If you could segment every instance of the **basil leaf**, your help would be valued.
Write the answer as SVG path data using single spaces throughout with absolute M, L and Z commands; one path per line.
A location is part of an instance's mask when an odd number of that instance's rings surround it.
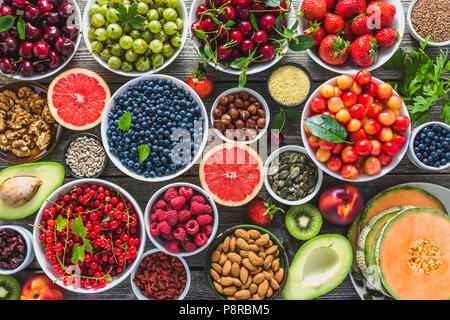
M 315 40 L 312 36 L 308 35 L 300 35 L 295 38 L 290 40 L 289 43 L 289 48 L 294 51 L 304 51 L 311 48 L 314 44 Z
M 20 17 L 17 23 L 17 28 L 19 35 L 19 36 L 21 40 L 25 40 L 25 22 L 22 17 Z
M 141 145 L 138 147 L 139 163 L 141 164 L 147 159 L 149 155 L 151 150 L 149 146 L 147 145 Z
M 15 19 L 14 16 L 11 15 L 7 15 L 0 18 L 0 32 L 3 32 L 9 30 L 14 24 Z
M 294 121 L 300 123 L 301 119 L 301 115 L 295 110 L 293 109 L 285 109 L 285 112 L 288 117 Z
M 254 14 L 255 13 L 250 13 L 250 20 L 252 25 L 255 30 L 255 31 L 259 30 L 259 28 L 256 17 Z
M 118 122 L 118 125 L 120 129 L 124 132 L 128 131 L 130 129 L 131 125 L 131 114 L 128 110 L 126 113 L 122 115 Z
M 338 143 L 345 142 L 347 135 L 345 130 L 339 123 L 339 122 L 332 117 L 327 115 L 318 115 L 305 119 L 306 126 L 311 133 L 312 134 L 320 138 L 329 142 Z
M 277 130 L 281 129 L 282 123 L 283 125 L 284 118 L 282 114 L 283 113 L 279 113 L 273 118 L 272 125 L 272 129 Z

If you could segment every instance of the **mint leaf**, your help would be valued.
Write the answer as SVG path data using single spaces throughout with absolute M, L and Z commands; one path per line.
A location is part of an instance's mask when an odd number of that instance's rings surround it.
M 147 159 L 149 155 L 151 150 L 149 146 L 147 145 L 140 145 L 138 148 L 139 159 L 139 163 L 141 164 Z
M 11 15 L 7 15 L 0 18 L 0 32 L 3 32 L 9 30 L 14 24 L 15 19 L 14 16 Z
M 119 4 L 117 8 L 119 21 L 122 23 L 127 27 L 131 29 L 139 30 L 142 26 L 147 20 L 144 16 L 140 15 L 138 11 L 138 4 L 139 3 L 135 2 L 130 5 L 129 4 L 128 9 L 123 3 L 119 3 Z
M 59 232 L 60 232 L 66 228 L 68 226 L 69 222 L 68 220 L 63 218 L 62 215 L 59 215 L 55 221 L 56 226 L 56 230 Z
M 329 142 L 338 143 L 345 142 L 347 135 L 345 130 L 339 123 L 339 122 L 332 117 L 327 115 L 317 115 L 306 119 L 306 126 L 311 133 L 312 134 L 320 138 Z
M 76 236 L 80 236 L 81 238 L 85 239 L 87 231 L 87 228 L 85 228 L 83 222 L 81 218 L 81 215 L 77 215 L 79 216 L 74 220 L 72 221 L 72 225 L 71 229 L 72 233 Z
M 75 265 L 77 265 L 79 261 L 84 261 L 85 257 L 84 248 L 84 244 L 83 246 L 79 246 L 78 244 L 73 246 L 72 257 L 72 263 Z
M 131 125 L 131 114 L 128 110 L 126 113 L 122 115 L 118 122 L 118 125 L 120 129 L 124 132 L 128 131 L 130 129 Z
M 17 23 L 17 28 L 19 35 L 19 36 L 21 40 L 25 40 L 25 22 L 22 17 L 20 17 Z

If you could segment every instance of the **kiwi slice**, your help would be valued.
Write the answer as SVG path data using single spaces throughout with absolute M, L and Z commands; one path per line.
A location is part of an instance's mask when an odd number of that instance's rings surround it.
M 288 211 L 286 215 L 285 221 L 286 227 L 290 234 L 295 238 L 301 240 L 308 240 L 316 236 L 320 231 L 322 226 L 323 220 L 322 216 L 319 210 L 314 206 L 310 204 L 301 204 L 303 205 L 292 206 Z
M 0 300 L 18 300 L 20 299 L 21 291 L 21 287 L 19 283 L 13 276 L 7 275 L 0 275 Z

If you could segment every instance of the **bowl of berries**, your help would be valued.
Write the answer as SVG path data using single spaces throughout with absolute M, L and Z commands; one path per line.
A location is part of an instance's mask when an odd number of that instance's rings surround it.
M 145 210 L 145 229 L 150 239 L 155 246 L 162 251 L 171 255 L 182 257 L 194 255 L 204 250 L 211 243 L 214 238 L 218 228 L 219 217 L 217 208 L 214 202 L 206 192 L 201 188 L 195 185 L 181 182 L 168 185 L 157 191 L 150 199 Z
M 411 125 L 408 111 L 400 96 L 393 90 L 391 85 L 371 76 L 368 71 L 363 70 L 353 75 L 342 75 L 329 80 L 316 89 L 307 102 L 306 107 L 302 115 L 301 130 L 303 143 L 310 156 L 317 166 L 330 175 L 341 180 L 363 182 L 377 179 L 394 169 L 406 153 L 411 133 Z
M 58 285 L 70 291 L 81 293 L 92 293 L 105 291 L 121 283 L 130 273 L 139 260 L 144 251 L 145 243 L 145 233 L 142 212 L 138 204 L 128 192 L 119 186 L 103 180 L 95 179 L 80 179 L 66 184 L 55 191 L 46 201 L 39 211 L 36 217 L 33 235 L 33 246 L 39 264 L 48 277 Z
M 402 5 L 400 0 L 369 1 L 364 0 L 301 0 L 300 8 L 304 13 L 299 25 L 301 33 L 313 36 L 316 40 L 313 47 L 307 51 L 308 55 L 321 66 L 329 70 L 342 74 L 355 73 L 363 68 L 368 71 L 376 69 L 388 61 L 397 50 L 403 37 L 405 26 L 405 19 Z
M 8 1 L 2 0 L 0 10 L 1 21 L 3 20 L 0 38 L 3 44 L 0 54 L 0 74 L 5 77 L 23 80 L 39 80 L 56 74 L 67 65 L 74 56 L 81 41 L 81 14 L 77 2 L 73 0 L 16 0 Z
M 138 77 L 144 74 L 157 73 L 172 63 L 180 53 L 187 40 L 188 29 L 185 25 L 188 16 L 185 2 L 181 0 L 157 1 L 133 1 L 117 0 L 113 1 L 91 0 L 87 3 L 83 16 L 83 32 L 85 43 L 95 60 L 105 68 L 119 75 L 131 77 Z
M 194 0 L 191 7 L 189 17 L 192 40 L 197 53 L 213 67 L 219 70 L 231 74 L 238 75 L 245 71 L 247 75 L 261 72 L 276 64 L 288 50 L 288 40 L 286 35 L 292 33 L 289 37 L 294 37 L 295 19 L 291 0 L 280 1 L 278 6 L 273 7 L 264 3 L 267 1 L 247 0 L 224 1 L 218 0 Z M 283 30 L 288 30 L 285 34 Z

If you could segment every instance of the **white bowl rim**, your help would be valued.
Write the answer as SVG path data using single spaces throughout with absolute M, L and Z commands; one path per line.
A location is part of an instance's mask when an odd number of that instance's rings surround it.
M 288 46 L 286 46 L 281 53 L 277 58 L 265 63 L 260 63 L 254 66 L 249 67 L 246 73 L 249 75 L 256 74 L 264 71 L 270 68 L 276 64 L 285 56 L 288 51 Z M 219 62 L 216 66 L 212 61 L 207 63 L 213 68 L 228 74 L 236 75 L 240 75 L 242 72 L 242 70 L 237 70 L 230 68 L 224 68 Z M 200 3 L 205 1 L 203 0 L 193 0 L 191 6 L 189 14 L 189 26 L 190 26 L 195 22 L 196 16 L 196 9 Z M 199 42 L 197 38 L 193 36 L 191 28 L 189 27 L 189 37 L 191 38 L 194 48 L 197 54 L 199 47 Z M 288 19 L 288 24 L 291 26 L 295 24 L 296 18 L 290 17 Z M 294 11 L 293 0 L 292 0 L 291 13 Z
M 65 286 L 62 280 L 55 276 L 48 266 L 49 262 L 43 253 L 40 245 L 38 228 L 35 228 L 33 232 L 33 247 L 39 264 L 44 272 L 54 283 L 67 290 L 78 293 L 98 293 L 106 291 L 116 286 L 128 277 L 144 252 L 146 239 L 143 220 L 144 218 L 141 208 L 135 199 L 123 188 L 109 181 L 98 179 L 86 178 L 82 179 L 74 180 L 63 185 L 52 193 L 46 200 L 56 197 L 64 190 L 72 187 L 76 185 L 91 184 L 104 185 L 119 191 L 133 206 L 139 216 L 140 222 L 140 243 L 136 259 L 120 277 L 113 280 L 104 287 L 96 290 L 92 289 L 75 288 L 71 286 Z M 36 215 L 35 226 L 39 225 L 40 219 L 46 206 L 44 203 Z
M 206 249 L 212 242 L 218 230 L 219 216 L 217 207 L 215 203 L 209 195 L 200 187 L 196 185 L 189 183 L 181 182 L 177 182 L 165 186 L 157 190 L 148 201 L 145 211 L 144 216 L 145 229 L 148 236 L 152 243 L 161 251 L 167 254 L 172 255 L 178 257 L 183 257 L 192 256 L 197 254 Z M 213 223 L 213 229 L 212 233 L 208 236 L 208 240 L 206 244 L 190 252 L 186 252 L 174 253 L 167 251 L 165 247 L 152 235 L 149 230 L 150 226 L 150 216 L 152 207 L 156 200 L 160 198 L 163 193 L 168 189 L 172 187 L 178 188 L 183 186 L 191 188 L 200 193 L 209 201 L 213 211 L 214 222 Z
M 161 252 L 167 254 L 167 253 L 157 248 L 155 248 L 147 251 L 143 253 L 138 264 L 134 267 L 130 277 L 130 281 L 132 289 L 136 297 L 140 300 L 151 300 L 141 294 L 139 289 L 135 284 L 133 280 L 135 277 L 140 264 L 145 257 L 154 253 Z M 185 287 L 183 291 L 180 295 L 177 300 L 183 300 L 188 293 L 190 288 L 191 282 L 191 275 L 189 267 L 185 259 L 182 257 L 177 256 L 177 257 L 183 264 L 185 268 L 186 272 L 186 283 Z
M 80 33 L 76 37 L 74 50 L 70 56 L 57 68 L 43 74 L 34 75 L 30 77 L 23 77 L 18 74 L 14 75 L 5 74 L 0 71 L 0 74 L 6 78 L 11 78 L 17 80 L 38 81 L 54 75 L 59 72 L 68 65 L 75 55 L 80 45 L 82 36 Z M 82 31 L 82 20 L 81 11 L 79 6 L 76 0 L 66 0 L 75 5 L 75 11 L 76 15 L 75 19 L 78 25 L 78 31 Z
M 407 140 L 405 144 L 393 158 L 389 165 L 381 168 L 381 171 L 376 175 L 371 176 L 364 174 L 365 175 L 360 175 L 355 179 L 344 179 L 340 173 L 340 171 L 334 173 L 330 170 L 322 163 L 317 160 L 307 140 L 308 137 L 304 128 L 307 111 L 308 109 L 303 110 L 301 122 L 301 133 L 303 144 L 311 158 L 324 172 L 337 179 L 348 182 L 364 182 L 374 180 L 379 178 L 390 172 L 392 170 L 400 163 L 407 151 L 411 135 L 411 123 L 408 129 L 404 134 L 404 136 Z M 321 87 L 326 84 L 335 84 L 339 75 L 320 84 L 317 88 L 310 96 L 304 107 L 309 108 L 311 100 L 318 95 Z M 409 113 L 404 102 L 402 102 L 402 114 L 408 116 L 410 119 Z M 372 76 L 372 81 L 378 84 L 385 82 Z M 354 77 L 356 73 L 347 73 Z M 393 94 L 397 94 L 395 90 L 393 88 Z
M 407 24 L 411 34 L 417 41 L 425 41 L 425 39 L 420 36 L 415 30 L 412 24 L 411 18 L 412 16 L 412 12 L 418 0 L 413 0 L 410 4 L 408 9 L 407 16 Z M 449 40 L 442 42 L 434 42 L 428 41 L 427 45 L 435 47 L 441 47 L 450 45 L 450 38 Z
M 285 152 L 289 151 L 293 151 L 302 153 L 306 155 L 310 158 L 312 158 L 304 147 L 296 145 L 287 145 L 276 150 L 269 156 L 265 163 L 264 168 L 265 177 L 264 178 L 264 183 L 267 190 L 272 197 L 279 202 L 291 206 L 300 205 L 308 202 L 314 198 L 320 190 L 323 180 L 323 173 L 321 168 L 316 165 L 318 171 L 318 175 L 316 185 L 313 193 L 302 199 L 294 201 L 287 200 L 282 198 L 276 194 L 273 191 L 268 180 L 268 170 L 270 165 L 277 156 Z
M 414 151 L 414 142 L 417 135 L 423 128 L 437 124 L 443 127 L 449 131 L 450 133 L 450 126 L 443 122 L 437 121 L 430 121 L 432 122 L 427 122 L 415 128 L 412 132 L 408 147 L 408 157 L 413 164 L 422 169 L 433 171 L 441 171 L 446 169 L 450 167 L 450 162 L 447 162 L 446 166 L 434 167 L 423 164 L 417 157 Z
M 172 76 L 161 74 L 147 74 L 130 80 L 119 88 L 116 91 L 109 101 L 104 111 L 104 115 L 101 124 L 101 135 L 104 148 L 110 160 L 115 164 L 118 169 L 127 175 L 137 180 L 148 182 L 161 182 L 170 180 L 183 174 L 193 166 L 201 157 L 208 140 L 209 126 L 208 115 L 204 104 L 202 100 L 195 91 L 184 82 Z M 188 90 L 202 111 L 202 116 L 204 119 L 204 124 L 203 139 L 198 151 L 193 160 L 184 168 L 173 175 L 151 178 L 146 178 L 131 171 L 122 165 L 118 158 L 111 154 L 106 133 L 108 126 L 108 115 L 110 111 L 115 103 L 114 98 L 118 95 L 126 91 L 128 87 L 136 84 L 143 80 L 151 80 L 154 78 L 171 80 L 178 86 L 182 86 L 187 92 Z
M 231 88 L 223 92 L 217 97 L 212 106 L 210 113 L 211 125 L 215 133 L 223 140 L 227 142 L 240 142 L 248 145 L 253 143 L 257 141 L 266 134 L 270 121 L 266 121 L 266 124 L 264 128 L 259 130 L 261 131 L 258 134 L 254 139 L 246 141 L 236 141 L 228 138 L 222 134 L 219 130 L 215 129 L 213 125 L 214 123 L 214 118 L 213 111 L 218 107 L 220 98 L 227 95 L 237 93 L 243 91 L 247 92 L 256 98 L 257 98 L 263 108 L 264 108 L 266 116 L 265 115 L 266 120 L 270 119 L 270 110 L 267 101 L 263 98 L 261 94 L 252 89 L 245 87 L 242 88 L 236 87 L 235 88 Z
M 398 31 L 399 35 L 398 39 L 392 47 L 388 48 L 380 48 L 380 49 L 388 52 L 381 57 L 379 52 L 377 59 L 374 64 L 368 67 L 364 67 L 357 65 L 353 63 L 349 64 L 349 61 L 342 65 L 338 65 L 334 66 L 327 63 L 322 60 L 312 49 L 305 50 L 312 60 L 313 60 L 321 66 L 326 69 L 332 71 L 336 73 L 345 74 L 353 72 L 356 70 L 364 70 L 371 71 L 376 69 L 382 66 L 386 62 L 390 59 L 400 46 L 402 40 L 404 35 L 405 26 L 405 22 L 404 11 L 400 0 L 385 0 L 386 2 L 393 3 L 396 7 L 397 11 L 395 17 L 399 19 L 397 32 Z M 304 19 L 300 18 L 299 29 L 301 34 L 303 34 L 303 20 Z M 300 0 L 299 8 L 300 10 L 301 5 L 304 0 Z
M 0 231 L 6 229 L 11 229 L 19 233 L 23 238 L 25 242 L 27 248 L 27 252 L 25 257 L 23 261 L 17 268 L 13 269 L 4 269 L 0 268 L 0 275 L 11 275 L 19 272 L 23 270 L 28 267 L 33 260 L 35 255 L 34 254 L 33 243 L 32 239 L 33 239 L 32 233 L 27 229 L 21 226 L 13 225 L 0 225 Z
M 144 75 L 151 75 L 156 74 L 161 71 L 167 67 L 176 59 L 183 49 L 187 41 L 188 35 L 188 27 L 186 24 L 188 17 L 187 8 L 184 0 L 180 1 L 181 5 L 177 11 L 183 15 L 183 21 L 184 23 L 182 37 L 182 42 L 180 46 L 172 56 L 161 66 L 159 68 L 150 70 L 146 72 L 140 72 L 136 71 L 132 72 L 125 72 L 120 69 L 116 70 L 109 67 L 107 63 L 102 60 L 98 54 L 92 52 L 91 42 L 88 36 L 89 22 L 89 6 L 97 0 L 88 0 L 85 7 L 82 20 L 83 37 L 86 46 L 91 55 L 101 66 L 110 71 L 119 75 L 133 78 L 138 77 Z

